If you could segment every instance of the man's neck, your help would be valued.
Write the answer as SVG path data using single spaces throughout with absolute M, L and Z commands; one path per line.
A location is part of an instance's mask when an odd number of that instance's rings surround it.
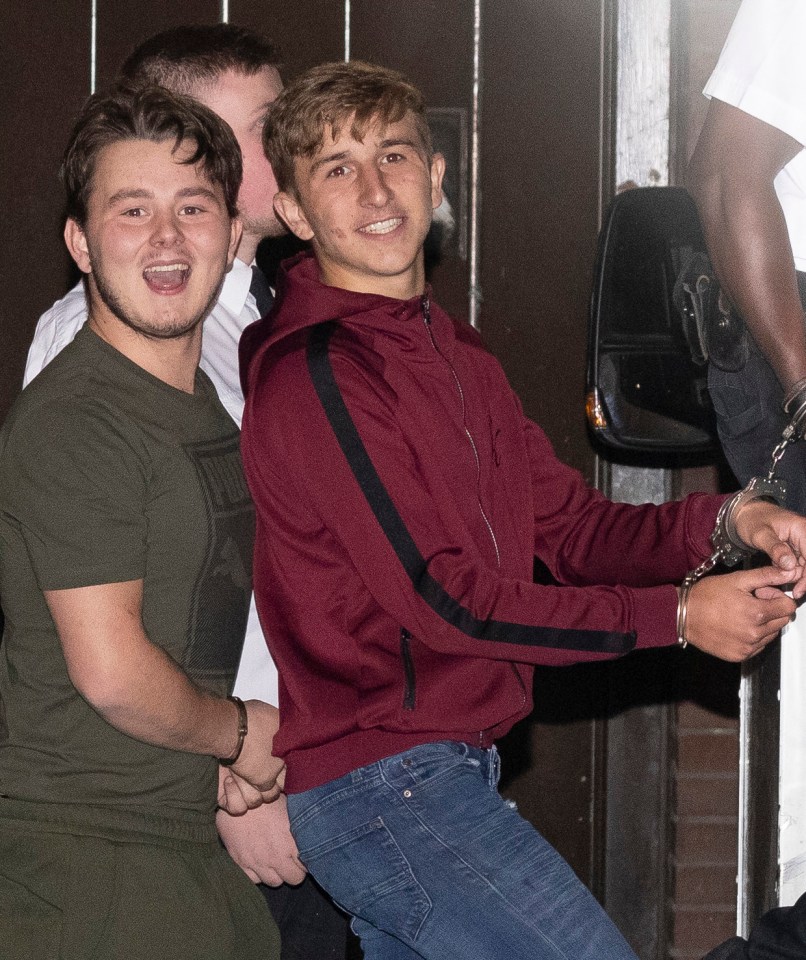
M 426 285 L 424 270 L 419 264 L 413 269 L 402 274 L 394 276 L 381 276 L 373 274 L 362 274 L 352 270 L 345 270 L 319 261 L 319 277 L 323 284 L 358 293 L 378 295 L 395 299 L 406 300 L 424 294 Z
M 91 308 L 87 324 L 98 336 L 131 361 L 170 386 L 187 393 L 193 393 L 195 388 L 195 378 L 201 354 L 202 338 L 202 325 L 198 324 L 194 330 L 184 336 L 165 339 L 148 336 L 131 328 L 116 318 L 100 315 Z
M 249 265 L 254 262 L 260 238 L 253 237 L 249 236 L 244 232 L 240 241 L 236 255 L 238 259 Z

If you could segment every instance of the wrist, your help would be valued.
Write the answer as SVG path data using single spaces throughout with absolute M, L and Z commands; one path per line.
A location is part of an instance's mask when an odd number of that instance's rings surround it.
M 717 515 L 716 525 L 712 537 L 712 543 L 719 556 L 719 560 L 729 566 L 733 566 L 755 552 L 755 547 L 738 533 L 737 524 L 739 514 L 743 512 L 750 503 L 761 500 L 778 505 L 785 499 L 785 489 L 780 480 L 758 477 L 753 477 L 745 487 L 723 502 Z
M 219 757 L 218 761 L 221 766 L 228 767 L 236 763 L 241 754 L 248 730 L 248 717 L 245 705 L 239 697 L 233 696 L 226 698 L 235 705 L 237 713 L 237 738 L 233 752 L 229 755 L 225 757 Z

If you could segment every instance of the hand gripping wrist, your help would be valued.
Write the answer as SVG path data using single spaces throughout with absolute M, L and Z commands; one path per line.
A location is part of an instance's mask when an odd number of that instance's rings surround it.
M 806 433 L 806 378 L 802 378 L 795 383 L 787 393 L 783 401 L 783 410 L 790 419 L 790 423 L 797 437 L 802 439 Z
M 245 705 L 241 699 L 235 696 L 230 696 L 227 699 L 234 703 L 237 709 L 238 715 L 238 740 L 233 754 L 226 758 L 218 758 L 218 762 L 223 766 L 228 767 L 233 765 L 239 758 L 242 751 L 245 739 L 248 732 L 248 717 Z
M 784 487 L 780 480 L 758 477 L 753 477 L 745 488 L 739 491 L 723 503 L 719 510 L 711 541 L 719 561 L 729 566 L 734 566 L 743 559 L 753 554 L 756 550 L 744 542 L 738 534 L 736 527 L 736 518 L 742 507 L 753 500 L 764 499 L 780 506 L 784 499 Z
M 732 566 L 757 551 L 742 540 L 736 528 L 736 518 L 741 508 L 750 501 L 761 499 L 768 500 L 779 506 L 785 501 L 785 485 L 779 478 L 768 477 L 753 477 L 744 488 L 722 503 L 717 515 L 715 528 L 711 538 L 714 553 L 686 575 L 679 590 L 676 623 L 677 644 L 684 649 L 688 644 L 686 633 L 689 601 L 691 590 L 698 580 L 710 572 L 720 563 Z

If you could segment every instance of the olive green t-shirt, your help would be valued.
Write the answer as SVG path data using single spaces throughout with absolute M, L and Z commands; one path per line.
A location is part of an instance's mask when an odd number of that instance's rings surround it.
M 58 636 L 42 591 L 143 579 L 142 620 L 149 640 L 167 652 L 198 685 L 224 695 L 230 691 L 241 652 L 250 596 L 254 515 L 240 465 L 238 430 L 220 403 L 209 379 L 199 370 L 193 395 L 173 388 L 137 366 L 85 327 L 19 397 L 0 434 L 0 599 L 6 620 L 0 651 L 0 794 L 23 800 L 111 806 L 191 820 L 210 820 L 215 807 L 217 764 L 212 757 L 161 748 L 133 739 L 107 723 L 71 686 Z

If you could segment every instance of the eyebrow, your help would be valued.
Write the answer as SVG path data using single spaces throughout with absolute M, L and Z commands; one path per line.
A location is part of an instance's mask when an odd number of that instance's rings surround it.
M 321 167 L 332 162 L 341 161 L 347 158 L 349 154 L 346 150 L 338 153 L 330 154 L 320 157 L 312 163 L 310 170 L 312 174 Z
M 153 199 L 154 193 L 145 189 L 138 188 L 136 189 L 122 189 L 110 196 L 107 202 L 107 206 L 112 206 L 118 203 L 130 200 L 147 199 Z M 217 202 L 219 199 L 215 192 L 207 188 L 199 186 L 184 187 L 175 194 L 175 199 L 186 199 L 196 197 L 205 197 Z
M 391 138 L 382 141 L 378 144 L 379 148 L 384 149 L 395 146 L 408 146 L 415 150 L 415 152 L 421 153 L 421 147 L 418 143 L 411 139 L 405 138 Z
M 379 142 L 377 146 L 381 150 L 396 146 L 409 146 L 419 155 L 423 155 L 422 147 L 416 141 L 406 138 L 390 138 Z M 313 173 L 321 167 L 332 162 L 343 161 L 349 157 L 349 151 L 344 151 L 327 155 L 319 158 L 313 162 L 310 169 L 310 173 Z

